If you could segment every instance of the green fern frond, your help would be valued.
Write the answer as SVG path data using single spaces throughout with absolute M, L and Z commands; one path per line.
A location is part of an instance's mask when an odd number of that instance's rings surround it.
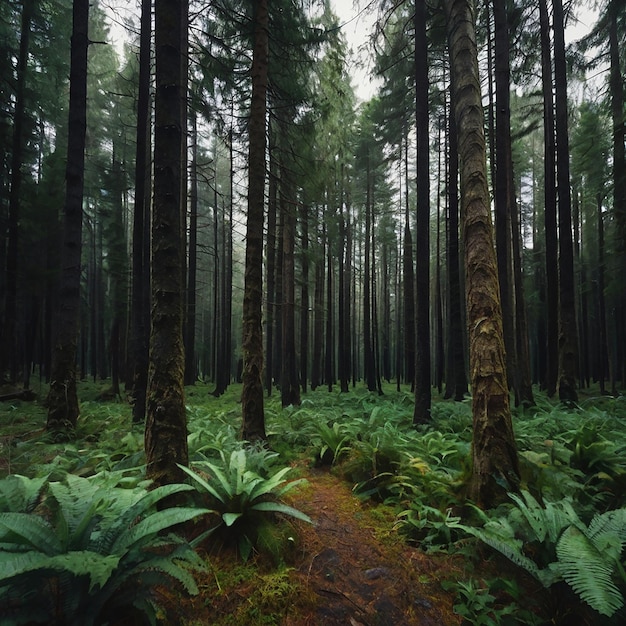
M 558 570 L 564 579 L 580 597 L 584 601 L 601 614 L 610 617 L 614 615 L 624 604 L 622 595 L 612 579 L 614 569 L 613 565 L 596 547 L 590 539 L 574 526 L 570 526 L 562 535 L 557 545 Z
M 130 499 L 129 503 L 124 500 L 119 508 L 116 499 L 112 500 L 109 512 L 113 511 L 116 519 L 112 519 L 105 524 L 100 524 L 100 531 L 93 539 L 97 544 L 97 551 L 105 553 L 113 552 L 113 545 L 120 541 L 120 536 L 125 534 L 134 525 L 136 520 L 144 518 L 153 511 L 158 503 L 169 496 L 194 489 L 190 485 L 180 484 L 172 484 L 159 487 L 150 491 L 143 489 L 136 489 L 127 494 Z M 117 489 L 115 493 L 117 496 L 121 492 L 127 492 L 128 490 Z
M 48 555 L 37 552 L 15 553 L 0 553 L 0 568 L 2 572 L 3 584 L 10 583 L 12 579 L 29 572 L 39 572 L 47 570 L 53 570 L 61 572 L 68 572 L 78 577 L 83 576 L 88 577 L 90 581 L 90 591 L 97 586 L 102 587 L 108 580 L 119 563 L 119 557 L 114 555 L 101 555 L 88 551 L 73 551 L 62 554 Z
M 608 511 L 602 514 L 595 514 L 589 525 L 587 536 L 592 540 L 597 536 L 608 532 L 616 534 L 622 541 L 626 541 L 626 508 L 622 508 Z
M 205 509 L 189 507 L 174 507 L 153 513 L 135 525 L 129 528 L 120 534 L 111 546 L 111 552 L 115 554 L 122 554 L 130 549 L 137 544 L 144 543 L 154 537 L 160 532 L 173 526 L 184 523 L 199 516 L 213 512 L 209 509 Z
M 40 501 L 43 493 L 47 484 L 47 477 L 31 478 L 20 475 L 10 475 L 0 480 L 0 511 L 5 512 L 20 512 L 27 513 L 32 511 Z
M 309 516 L 293 507 L 278 502 L 264 501 L 254 504 L 251 508 L 252 510 L 281 513 L 285 514 L 309 523 L 313 523 Z
M 53 528 L 46 520 L 33 514 L 8 512 L 0 514 L 0 540 L 4 545 L 4 550 L 14 551 L 28 549 L 35 549 L 44 554 L 52 555 L 61 552 L 63 548 Z

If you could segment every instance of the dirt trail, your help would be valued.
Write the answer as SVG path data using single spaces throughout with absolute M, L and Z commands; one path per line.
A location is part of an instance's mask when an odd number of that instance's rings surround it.
M 319 597 L 319 602 L 315 614 L 287 619 L 286 623 L 292 625 L 317 624 L 325 626 L 339 625 L 364 626 L 452 625 L 461 623 L 459 617 L 452 611 L 453 598 L 442 589 L 440 582 L 442 578 L 448 578 L 458 568 L 448 557 L 434 558 L 404 544 L 391 529 L 392 519 L 387 518 L 356 498 L 345 483 L 326 471 L 314 470 L 307 476 L 310 486 L 292 498 L 292 504 L 312 517 L 315 526 L 302 529 L 301 546 L 303 557 L 296 571 L 302 585 Z

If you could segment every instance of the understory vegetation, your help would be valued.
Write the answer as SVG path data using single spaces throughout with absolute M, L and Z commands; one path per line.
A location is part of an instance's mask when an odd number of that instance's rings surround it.
M 348 483 L 356 497 L 388 512 L 395 521 L 392 532 L 431 555 L 460 555 L 466 577 L 451 576 L 440 585 L 453 596 L 460 624 L 624 624 L 626 513 L 626 399 L 587 394 L 576 408 L 565 408 L 537 393 L 537 407 L 517 410 L 514 417 L 523 488 L 497 509 L 482 511 L 465 498 L 471 446 L 471 410 L 468 402 L 436 401 L 430 425 L 413 427 L 413 395 L 387 388 L 383 397 L 357 389 L 348 393 L 307 392 L 300 406 L 282 409 L 276 393 L 266 401 L 267 446 L 250 446 L 238 439 L 240 423 L 237 385 L 217 399 L 201 383 L 187 389 L 190 467 L 188 484 L 151 489 L 145 478 L 142 428 L 133 426 L 127 403 L 100 401 L 101 388 L 85 382 L 79 422 L 72 441 L 55 443 L 43 429 L 44 411 L 36 402 L 17 401 L 0 405 L 0 610 L 4 623 L 91 624 L 114 623 L 120 607 L 140 624 L 167 620 L 168 605 L 159 589 L 191 596 L 200 591 L 194 575 L 210 572 L 217 582 L 243 577 L 257 583 L 249 595 L 261 598 L 255 605 L 257 623 L 278 623 L 291 604 L 284 595 L 295 592 L 285 557 L 312 520 L 291 503 L 292 494 L 306 487 L 306 475 L 314 468 L 327 468 Z M 220 557 L 221 572 L 212 570 L 211 555 L 233 553 L 228 565 Z

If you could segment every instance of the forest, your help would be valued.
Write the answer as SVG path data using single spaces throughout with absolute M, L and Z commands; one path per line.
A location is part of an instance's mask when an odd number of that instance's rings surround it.
M 353 4 L 335 0 L 2 0 L 0 15 L 0 624 L 199 624 L 236 625 L 621 624 L 626 622 L 626 289 L 626 0 L 365 0 Z M 353 41 L 358 24 L 369 25 L 365 44 Z

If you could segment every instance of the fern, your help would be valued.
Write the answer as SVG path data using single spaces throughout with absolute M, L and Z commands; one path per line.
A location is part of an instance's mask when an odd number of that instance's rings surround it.
M 33 511 L 41 499 L 42 493 L 47 483 L 47 477 L 31 478 L 19 475 L 10 475 L 0 481 L 0 511 L 5 512 L 23 512 L 27 513 Z
M 204 565 L 188 543 L 172 533 L 163 537 L 160 533 L 210 511 L 185 507 L 156 510 L 156 505 L 168 496 L 193 489 L 187 485 L 170 485 L 147 492 L 142 486 L 131 489 L 111 487 L 106 476 L 96 480 L 67 476 L 62 483 L 49 483 L 44 494 L 48 518 L 32 514 L 9 512 L 0 514 L 0 610 L 4 614 L 10 611 L 12 623 L 48 623 L 50 615 L 55 614 L 57 622 L 87 625 L 108 621 L 114 606 L 142 606 L 148 619 L 154 620 L 156 598 L 152 590 L 154 585 L 175 584 L 192 594 L 198 591 L 189 569 L 201 569 Z M 31 603 L 30 590 L 36 591 L 38 602 L 31 607 L 23 602 Z M 48 607 L 48 616 L 41 619 L 41 606 Z
M 487 521 L 482 528 L 467 526 L 454 519 L 447 521 L 451 528 L 459 529 L 475 537 L 504 555 L 512 562 L 532 575 L 547 588 L 559 581 L 564 580 L 580 598 L 600 614 L 611 617 L 624 605 L 624 599 L 614 579 L 619 576 L 625 584 L 626 580 L 621 562 L 623 548 L 626 542 L 626 508 L 595 515 L 588 527 L 578 517 L 568 498 L 556 502 L 546 501 L 543 507 L 530 493 L 522 491 L 522 496 L 509 494 L 518 507 L 511 511 L 508 518 L 498 518 Z M 534 544 L 534 560 L 523 550 L 528 543 Z M 526 524 L 519 525 L 515 518 L 518 514 Z
M 582 599 L 599 613 L 608 617 L 613 616 L 623 605 L 623 596 L 613 581 L 614 565 L 611 559 L 601 552 L 588 537 L 574 526 L 570 526 L 562 535 L 557 545 L 557 553 L 558 561 L 554 567 L 562 577 Z M 621 554 L 621 541 L 614 535 Z

